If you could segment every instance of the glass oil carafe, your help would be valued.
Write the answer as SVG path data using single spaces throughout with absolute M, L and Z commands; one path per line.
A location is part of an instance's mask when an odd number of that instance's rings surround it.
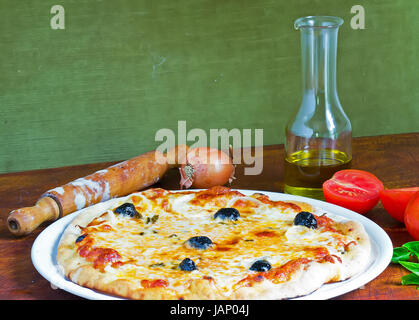
M 284 192 L 323 200 L 322 184 L 337 171 L 350 168 L 352 156 L 351 147 L 352 133 L 351 124 L 342 107 L 338 97 L 336 85 L 336 60 L 338 31 L 343 22 L 342 18 L 325 16 L 311 16 L 297 19 L 294 26 L 301 34 L 302 70 L 302 98 L 300 107 L 286 127 Z

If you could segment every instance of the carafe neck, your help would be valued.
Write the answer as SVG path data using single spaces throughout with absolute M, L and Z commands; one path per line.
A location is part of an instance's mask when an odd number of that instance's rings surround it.
M 315 98 L 317 104 L 323 104 L 327 105 L 332 104 L 339 104 L 336 83 L 336 68 L 337 38 L 340 23 L 331 24 L 317 25 L 314 23 L 310 24 L 306 22 L 306 24 L 302 23 L 296 27 L 301 31 L 302 72 L 302 87 L 304 96 L 309 95 L 311 99 Z

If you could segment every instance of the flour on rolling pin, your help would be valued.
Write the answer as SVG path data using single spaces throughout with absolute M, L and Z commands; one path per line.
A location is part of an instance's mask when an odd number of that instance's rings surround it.
M 108 182 L 100 180 L 96 181 L 85 178 L 80 178 L 68 184 L 71 187 L 74 198 L 74 203 L 77 209 L 78 210 L 96 203 L 108 200 L 110 199 L 110 187 Z M 46 194 L 57 197 L 64 195 L 65 191 L 64 187 L 58 187 L 48 191 Z M 102 174 L 105 170 L 97 171 L 96 174 Z
M 10 214 L 7 220 L 9 230 L 16 235 L 22 235 L 30 233 L 43 222 L 48 221 L 53 221 L 63 216 L 86 207 L 114 198 L 124 196 L 152 185 L 159 181 L 170 167 L 165 155 L 158 151 L 151 151 L 146 153 L 96 172 L 85 177 L 77 179 L 62 186 L 59 186 L 44 193 L 33 207 L 29 207 L 13 210 Z
M 100 170 L 86 177 L 80 178 L 62 186 L 47 191 L 43 196 L 51 197 L 57 201 L 60 206 L 63 215 L 76 211 L 94 204 L 108 200 L 115 197 L 119 197 L 147 187 L 159 181 L 168 168 L 167 164 L 159 162 L 155 159 L 156 152 L 150 152 L 138 157 L 113 165 L 106 169 Z

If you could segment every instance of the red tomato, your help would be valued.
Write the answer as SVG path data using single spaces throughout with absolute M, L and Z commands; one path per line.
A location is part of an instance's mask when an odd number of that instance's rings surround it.
M 400 221 L 400 222 L 404 222 L 404 214 L 408 203 L 412 196 L 418 191 L 419 191 L 419 187 L 415 187 L 411 188 L 389 189 L 385 189 L 380 192 L 380 199 L 386 211 L 394 218 Z
M 408 204 L 404 215 L 404 221 L 406 228 L 409 233 L 414 239 L 419 241 L 419 191 L 413 195 Z
M 337 171 L 331 179 L 327 180 L 323 185 L 323 192 L 326 201 L 346 208 L 362 214 L 367 212 L 373 208 L 378 203 L 380 191 L 384 189 L 382 182 L 374 175 L 365 171 L 352 169 Z

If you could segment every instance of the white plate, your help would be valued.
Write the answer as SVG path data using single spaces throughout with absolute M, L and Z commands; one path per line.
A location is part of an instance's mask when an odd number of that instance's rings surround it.
M 262 193 L 268 196 L 273 200 L 304 201 L 311 204 L 314 208 L 333 216 L 339 216 L 343 218 L 360 222 L 364 227 L 371 239 L 372 251 L 371 259 L 365 271 L 347 280 L 335 283 L 326 284 L 311 294 L 294 299 L 299 300 L 318 300 L 329 299 L 346 293 L 361 287 L 375 278 L 387 267 L 391 260 L 393 249 L 391 240 L 383 229 L 367 218 L 350 210 L 325 202 L 308 198 L 273 192 L 249 190 L 237 190 L 244 194 L 249 195 L 258 192 Z M 120 298 L 82 287 L 66 279 L 59 270 L 56 259 L 57 247 L 63 231 L 76 215 L 80 214 L 84 210 L 80 210 L 64 217 L 51 224 L 44 230 L 39 235 L 34 242 L 31 252 L 32 261 L 35 267 L 40 274 L 51 283 L 52 287 L 56 287 L 76 295 L 84 298 L 97 300 L 116 299 Z

